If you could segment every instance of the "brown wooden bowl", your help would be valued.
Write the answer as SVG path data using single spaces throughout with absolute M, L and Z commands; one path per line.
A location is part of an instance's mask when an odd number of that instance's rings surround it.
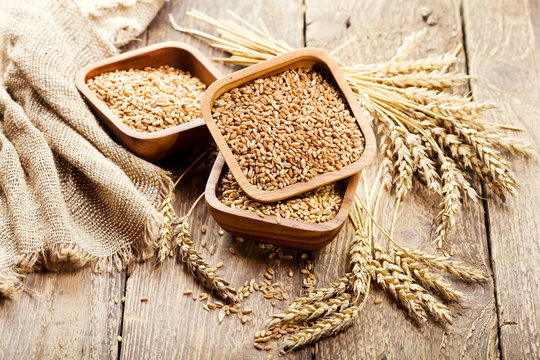
M 140 69 L 147 67 L 156 67 L 167 65 L 189 72 L 200 79 L 208 88 L 220 75 L 214 65 L 195 48 L 188 44 L 177 42 L 163 42 L 114 56 L 88 65 L 78 72 L 75 79 L 75 84 L 83 97 L 108 129 L 114 134 L 119 142 L 137 155 L 149 161 L 156 161 L 173 153 L 189 150 L 203 146 L 213 141 L 202 118 L 152 133 L 139 132 L 125 125 L 88 87 L 85 81 L 102 73 L 133 68 Z
M 365 117 L 351 89 L 335 61 L 327 54 L 319 49 L 311 48 L 302 48 L 235 72 L 216 81 L 207 89 L 202 101 L 202 113 L 209 130 L 232 173 L 242 189 L 252 198 L 261 202 L 273 202 L 294 196 L 350 176 L 358 172 L 370 162 L 374 155 L 376 147 L 375 137 L 368 121 Z M 349 107 L 352 114 L 356 119 L 365 139 L 365 150 L 358 160 L 338 170 L 317 175 L 305 182 L 299 182 L 277 190 L 262 190 L 251 184 L 243 173 L 237 161 L 225 140 L 212 116 L 212 105 L 217 98 L 229 90 L 250 82 L 258 78 L 270 76 L 287 70 L 305 66 L 312 67 L 332 80 L 337 85 Z
M 331 241 L 338 233 L 343 226 L 348 216 L 359 180 L 359 173 L 349 177 L 341 207 L 335 217 L 327 222 L 315 224 L 289 219 L 281 218 L 278 224 L 275 216 L 266 215 L 262 217 L 251 211 L 231 208 L 218 200 L 216 193 L 223 172 L 226 168 L 224 158 L 220 152 L 217 158 L 208 179 L 205 191 L 205 200 L 211 214 L 222 228 L 235 236 L 306 250 L 315 250 L 319 249 Z

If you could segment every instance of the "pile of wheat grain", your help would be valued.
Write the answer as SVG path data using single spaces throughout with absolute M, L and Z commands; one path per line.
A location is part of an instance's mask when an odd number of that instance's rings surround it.
M 256 80 L 222 94 L 213 104 L 212 116 L 249 182 L 263 190 L 272 190 L 279 189 L 298 182 L 307 181 L 317 175 L 337 170 L 358 160 L 364 149 L 364 138 L 356 120 L 349 111 L 348 106 L 341 93 L 316 70 L 303 67 Z
M 331 183 L 292 198 L 272 203 L 260 203 L 248 197 L 242 190 L 230 171 L 228 169 L 221 178 L 219 184 L 216 194 L 218 200 L 230 207 L 240 209 L 252 211 L 262 217 L 265 215 L 275 216 L 277 221 L 281 218 L 297 220 L 310 223 L 320 223 L 329 221 L 333 219 L 339 211 L 343 198 L 345 187 L 345 182 Z
M 198 78 L 194 77 L 188 72 L 165 65 L 157 68 L 152 68 L 120 70 L 100 74 L 88 80 L 88 86 L 112 111 L 118 117 L 129 127 L 140 132 L 154 132 L 185 123 L 202 117 L 200 103 L 206 87 Z

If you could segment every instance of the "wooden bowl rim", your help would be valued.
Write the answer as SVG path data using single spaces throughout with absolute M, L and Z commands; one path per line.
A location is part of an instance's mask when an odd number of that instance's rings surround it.
M 302 48 L 276 57 L 225 76 L 213 83 L 207 90 L 203 97 L 201 105 L 203 117 L 212 136 L 239 185 L 250 197 L 260 202 L 273 202 L 291 197 L 352 175 L 358 172 L 370 162 L 374 156 L 376 145 L 375 138 L 371 127 L 345 78 L 336 62 L 327 54 L 320 49 L 312 48 Z M 281 72 L 303 61 L 323 64 L 327 69 L 344 97 L 364 136 L 365 142 L 364 151 L 358 160 L 338 170 L 317 175 L 306 182 L 299 182 L 277 190 L 261 190 L 247 180 L 212 116 L 212 105 L 215 99 L 225 92 L 246 83 L 274 72 Z
M 276 216 L 268 215 L 263 215 L 262 217 L 251 211 L 247 210 L 232 208 L 224 204 L 218 200 L 216 195 L 217 189 L 221 175 L 224 170 L 225 160 L 222 154 L 219 153 L 210 173 L 205 190 L 205 199 L 207 206 L 226 214 L 233 215 L 269 225 L 273 228 L 292 229 L 301 230 L 307 232 L 331 232 L 340 227 L 346 220 L 353 201 L 360 177 L 360 174 L 354 174 L 349 178 L 340 209 L 336 215 L 332 220 L 322 223 L 309 223 L 297 220 L 281 218 L 279 223 L 276 222 Z
M 143 140 L 156 139 L 162 138 L 182 132 L 197 127 L 205 125 L 204 119 L 200 118 L 189 122 L 171 127 L 151 133 L 141 132 L 135 130 L 124 124 L 122 120 L 111 111 L 109 107 L 94 94 L 89 88 L 86 83 L 88 75 L 91 71 L 128 59 L 143 56 L 148 56 L 157 51 L 165 49 L 177 49 L 189 52 L 214 78 L 219 79 L 221 76 L 215 66 L 197 49 L 191 45 L 186 43 L 174 41 L 168 41 L 147 46 L 120 54 L 109 57 L 87 65 L 77 72 L 75 79 L 75 85 L 88 102 L 90 102 L 120 131 L 131 138 Z M 185 71 L 190 69 L 181 69 Z M 149 62 L 148 66 L 152 66 Z

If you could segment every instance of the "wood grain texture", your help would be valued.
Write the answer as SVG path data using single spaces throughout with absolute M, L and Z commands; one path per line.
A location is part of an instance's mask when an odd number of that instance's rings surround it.
M 261 202 L 273 202 L 289 198 L 350 176 L 358 172 L 372 161 L 376 149 L 374 134 L 353 93 L 338 65 L 329 55 L 318 49 L 304 49 L 295 50 L 241 70 L 220 79 L 212 84 L 207 90 L 202 100 L 201 108 L 204 119 L 209 130 L 226 162 L 242 190 L 250 197 Z M 227 91 L 244 85 L 256 79 L 267 77 L 292 69 L 296 69 L 300 67 L 306 67 L 313 68 L 322 73 L 335 84 L 341 93 L 344 100 L 349 106 L 351 113 L 355 118 L 364 137 L 365 147 L 361 155 L 356 161 L 337 170 L 321 173 L 306 181 L 300 181 L 275 190 L 264 190 L 260 189 L 249 181 L 212 115 L 212 109 L 215 100 Z
M 87 267 L 76 271 L 69 271 L 63 268 L 59 273 L 43 272 L 29 274 L 25 281 L 25 291 L 12 300 L 0 299 L 0 309 L 2 313 L 0 324 L 0 359 L 116 359 L 118 350 L 117 337 L 120 331 L 122 309 L 121 303 L 115 304 L 114 299 L 121 300 L 125 278 L 124 273 L 95 274 Z
M 345 333 L 317 344 L 316 357 L 340 359 L 357 358 L 367 359 L 394 358 L 493 358 L 498 356 L 497 339 L 497 321 L 492 281 L 482 285 L 469 285 L 452 281 L 456 288 L 467 295 L 462 304 L 449 306 L 455 315 L 453 326 L 444 327 L 430 322 L 418 326 L 385 294 L 377 289 L 373 289 L 358 321 Z M 336 55 L 346 64 L 381 62 L 390 59 L 405 37 L 415 31 L 428 27 L 428 33 L 425 40 L 415 55 L 437 55 L 445 51 L 452 51 L 462 40 L 459 6 L 458 2 L 438 1 L 361 1 L 311 0 L 306 3 L 306 37 L 308 46 L 319 46 L 329 51 L 337 47 L 354 35 L 358 39 Z M 422 184 L 415 184 L 413 191 L 401 208 L 394 237 L 403 244 L 436 253 L 433 224 L 438 210 L 438 199 L 427 193 Z M 453 248 L 457 258 L 484 267 L 489 267 L 489 257 L 482 205 L 466 207 L 458 219 L 456 229 L 450 234 L 446 251 Z M 348 245 L 353 235 L 350 224 L 330 245 L 315 256 L 315 272 L 321 285 L 327 284 L 336 279 L 346 270 Z M 385 195 L 379 213 L 380 220 L 388 229 L 393 215 L 394 200 Z M 431 9 L 434 25 L 427 26 L 419 11 L 422 6 Z M 375 298 L 384 300 L 378 305 L 374 305 Z M 464 70 L 463 55 L 459 67 Z M 328 17 L 328 9 L 332 9 L 333 15 Z
M 192 359 L 263 359 L 271 353 L 276 357 L 275 344 L 273 352 L 261 352 L 255 349 L 253 345 L 255 331 L 263 329 L 265 318 L 276 309 L 261 294 L 256 292 L 246 300 L 245 307 L 253 309 L 253 315 L 246 325 L 242 325 L 238 317 L 230 315 L 219 325 L 217 311 L 206 312 L 199 301 L 193 301 L 191 297 L 183 295 L 183 291 L 190 289 L 195 295 L 206 291 L 187 271 L 184 266 L 169 258 L 161 267 L 149 262 L 132 266 L 127 283 L 122 345 L 120 359 L 156 359 L 163 358 Z M 284 38 L 294 46 L 301 46 L 303 42 L 301 1 L 231 1 L 219 7 L 211 0 L 199 1 L 167 2 L 148 30 L 149 43 L 171 40 L 191 43 L 209 57 L 224 54 L 208 47 L 206 42 L 174 31 L 166 18 L 170 12 L 181 26 L 194 27 L 213 32 L 211 28 L 186 17 L 185 11 L 194 8 L 213 16 L 227 16 L 226 9 L 231 9 L 247 20 L 256 23 L 258 17 L 264 18 L 270 31 Z M 192 216 L 191 229 L 193 240 L 209 263 L 216 264 L 221 261 L 226 265 L 219 272 L 236 287 L 253 278 L 261 282 L 265 270 L 272 265 L 265 252 L 250 241 L 239 243 L 226 233 L 220 237 L 218 227 L 202 201 Z M 175 209 L 179 215 L 185 214 L 198 195 L 203 192 L 213 161 L 209 160 L 199 164 L 179 184 L 176 193 Z M 282 261 L 281 267 L 272 266 L 276 271 L 275 279 L 281 282 L 290 298 L 301 291 L 301 282 L 298 261 Z M 178 175 L 190 162 L 183 156 L 174 156 L 162 163 Z M 312 357 L 308 349 L 294 354 L 295 358 L 307 359 Z M 232 72 L 234 68 L 220 65 L 219 70 L 224 74 Z M 200 246 L 204 238 L 207 250 L 215 246 L 215 255 Z M 200 229 L 203 224 L 207 227 L 206 234 L 202 234 Z M 287 304 L 278 301 L 276 308 L 282 308 Z M 294 277 L 288 277 L 286 272 L 293 269 Z M 228 251 L 231 247 L 237 250 L 235 256 Z M 141 302 L 140 297 L 148 297 L 148 302 Z M 291 254 L 296 255 L 295 251 L 287 251 Z
M 526 129 L 527 135 L 519 134 L 532 143 L 536 151 L 536 159 L 527 161 L 517 158 L 512 161 L 512 168 L 520 185 L 517 198 L 502 203 L 489 194 L 487 205 L 492 261 L 495 278 L 498 307 L 502 357 L 506 359 L 527 359 L 538 358 L 540 351 L 540 222 L 538 210 L 540 206 L 540 168 L 538 164 L 540 130 L 538 123 L 540 115 L 540 7 L 536 1 L 465 1 L 463 5 L 466 41 L 470 72 L 474 77 L 471 83 L 474 99 L 495 101 L 500 107 L 500 111 L 494 112 L 492 121 L 520 126 Z M 479 17 L 484 18 L 482 22 L 476 21 Z

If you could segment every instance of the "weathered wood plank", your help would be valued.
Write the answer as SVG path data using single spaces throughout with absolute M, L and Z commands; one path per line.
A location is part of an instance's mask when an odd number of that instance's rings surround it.
M 518 134 L 531 141 L 538 154 L 540 133 L 538 122 L 540 114 L 540 8 L 536 1 L 496 1 L 467 1 L 463 4 L 466 40 L 470 72 L 474 77 L 471 83 L 474 99 L 493 101 L 500 105 L 500 111 L 493 112 L 493 121 L 520 126 L 526 129 L 528 135 Z M 523 161 L 518 158 L 511 163 L 520 185 L 517 199 L 508 199 L 505 204 L 491 197 L 487 200 L 487 215 L 489 224 L 492 261 L 495 278 L 499 317 L 501 349 L 503 358 L 510 359 L 538 358 L 540 350 L 540 221 L 538 214 L 540 203 L 540 168 L 537 160 Z
M 461 306 L 452 305 L 451 309 L 455 315 L 454 324 L 446 328 L 432 323 L 417 325 L 384 293 L 376 289 L 372 291 L 357 323 L 343 334 L 317 344 L 316 358 L 380 358 L 385 355 L 389 358 L 492 358 L 497 356 L 497 327 L 493 286 L 491 281 L 482 286 L 468 285 L 456 282 L 455 287 L 465 293 L 466 297 Z M 337 54 L 345 64 L 377 62 L 390 59 L 406 35 L 428 26 L 428 35 L 418 51 L 418 55 L 433 55 L 452 50 L 462 41 L 459 4 L 455 2 L 441 1 L 430 2 L 420 1 L 397 2 L 393 1 L 365 1 L 313 0 L 306 3 L 306 35 L 307 45 L 332 50 L 354 35 L 359 39 Z M 433 233 L 433 222 L 438 210 L 438 200 L 425 192 L 422 185 L 418 184 L 402 208 L 394 236 L 405 245 L 436 252 L 432 239 Z M 448 249 L 453 248 L 457 258 L 488 267 L 489 261 L 482 205 L 466 208 L 449 239 Z M 315 259 L 316 274 L 321 285 L 330 283 L 344 272 L 347 259 L 348 244 L 352 237 L 352 227 L 348 226 L 331 245 L 318 254 Z M 380 212 L 380 221 L 389 227 L 393 212 L 393 201 L 385 193 Z M 430 27 L 420 14 L 420 6 L 428 6 L 432 11 Z M 376 299 L 384 300 L 378 306 L 372 302 Z M 463 56 L 459 67 L 464 68 Z
M 126 305 L 124 316 L 122 348 L 120 358 L 125 359 L 138 358 L 142 359 L 169 358 L 194 359 L 198 358 L 233 359 L 265 358 L 270 353 L 276 354 L 276 344 L 273 345 L 273 352 L 260 352 L 253 347 L 254 332 L 263 328 L 264 321 L 274 310 L 269 301 L 263 298 L 261 293 L 254 293 L 244 302 L 244 307 L 254 309 L 248 324 L 242 325 L 238 316 L 228 316 L 219 326 L 217 310 L 206 312 L 202 307 L 202 303 L 182 294 L 186 290 L 192 290 L 195 296 L 208 291 L 195 281 L 182 264 L 170 259 L 160 266 L 155 266 L 151 263 L 139 264 L 130 269 L 132 273 L 127 282 Z M 168 2 L 148 29 L 149 43 L 169 40 L 184 41 L 195 45 L 209 57 L 223 54 L 208 47 L 206 42 L 173 31 L 169 24 L 167 16 L 171 12 L 180 25 L 213 31 L 210 28 L 185 16 L 185 11 L 194 8 L 213 16 L 227 16 L 226 10 L 231 9 L 248 21 L 256 23 L 258 17 L 264 18 L 271 31 L 297 46 L 301 46 L 303 42 L 301 1 L 253 2 L 233 1 L 219 6 L 209 1 Z M 282 267 L 276 268 L 266 254 L 251 241 L 237 242 L 228 234 L 218 235 L 218 226 L 212 218 L 205 205 L 201 203 L 194 212 L 191 224 L 192 237 L 198 249 L 205 238 L 208 250 L 214 245 L 216 250 L 214 255 L 202 248 L 203 256 L 212 264 L 225 263 L 220 273 L 236 287 L 253 278 L 262 282 L 265 270 L 271 266 L 277 271 L 275 279 L 282 283 L 289 296 L 297 295 L 301 290 L 301 280 L 298 263 L 282 260 Z M 212 163 L 205 162 L 196 166 L 179 185 L 176 192 L 175 209 L 179 215 L 184 214 L 199 194 L 203 192 Z M 179 156 L 168 160 L 165 165 L 177 175 L 188 166 L 187 158 Z M 223 74 L 233 71 L 230 66 L 218 66 Z M 301 358 L 310 358 L 309 349 L 297 354 Z M 200 229 L 203 224 L 208 228 L 206 234 L 201 234 Z M 296 274 L 291 278 L 287 276 L 288 268 Z M 287 304 L 278 302 L 275 308 L 282 308 Z M 228 250 L 232 247 L 237 251 L 233 256 Z M 148 302 L 141 302 L 140 297 L 148 297 Z M 292 250 L 287 252 L 296 255 Z
M 120 300 L 123 295 L 124 274 L 116 272 L 105 274 L 95 274 L 87 267 L 77 271 L 64 270 L 57 273 L 41 272 L 30 274 L 25 280 L 25 291 L 13 300 L 0 299 L 0 308 L 2 312 L 2 319 L 0 323 L 0 359 L 116 359 L 118 350 L 117 337 L 120 331 L 121 303 L 115 304 L 114 299 Z

